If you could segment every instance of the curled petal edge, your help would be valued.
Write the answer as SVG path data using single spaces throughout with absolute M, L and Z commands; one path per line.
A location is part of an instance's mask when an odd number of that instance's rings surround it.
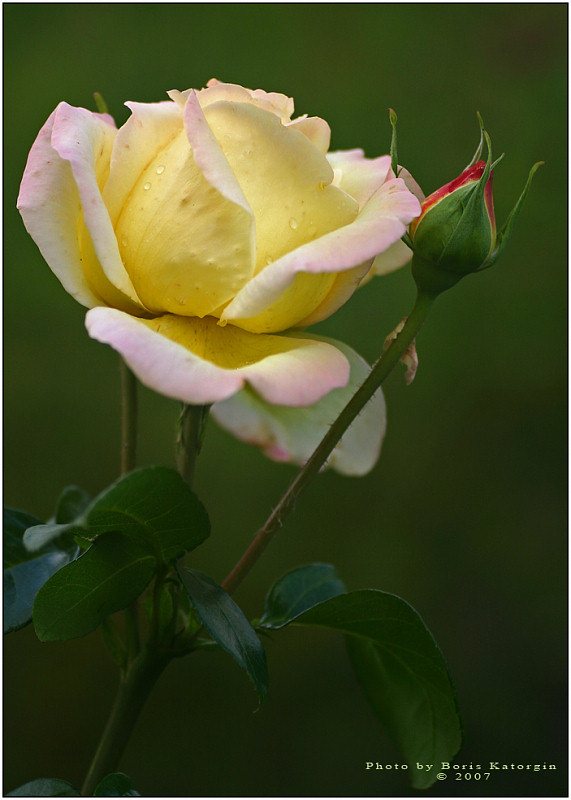
M 169 316 L 175 320 L 175 327 L 184 332 L 184 326 L 192 326 L 192 336 L 198 351 L 205 349 L 214 336 L 218 337 L 225 358 L 234 358 L 237 366 L 220 366 L 180 343 L 152 329 L 155 320 L 142 320 L 115 309 L 99 307 L 90 310 L 86 316 L 86 327 L 91 337 L 116 349 L 142 383 L 161 394 L 189 404 L 209 404 L 226 399 L 248 385 L 269 404 L 302 407 L 311 405 L 334 389 L 345 386 L 349 380 L 350 368 L 347 358 L 337 347 L 325 341 L 318 341 L 314 337 L 253 334 L 228 326 L 222 328 L 211 318 L 200 319 Z M 252 361 L 257 350 L 263 357 Z

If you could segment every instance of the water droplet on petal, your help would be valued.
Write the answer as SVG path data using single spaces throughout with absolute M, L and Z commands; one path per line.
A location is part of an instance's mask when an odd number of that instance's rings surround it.
M 297 229 L 298 225 L 298 223 L 296 219 L 292 217 L 291 219 L 290 217 L 289 224 L 290 228 L 294 230 Z
M 121 242 L 122 247 L 126 247 L 127 245 L 127 241 L 126 239 L 122 239 Z
M 265 264 L 268 265 L 270 265 L 272 262 L 273 264 L 273 259 L 271 256 L 267 256 L 265 260 Z
M 143 187 L 144 190 L 148 191 L 151 187 L 152 186 L 151 182 L 146 182 Z
M 163 173 L 165 169 L 165 166 L 163 165 L 159 165 L 156 170 L 156 173 L 159 175 Z

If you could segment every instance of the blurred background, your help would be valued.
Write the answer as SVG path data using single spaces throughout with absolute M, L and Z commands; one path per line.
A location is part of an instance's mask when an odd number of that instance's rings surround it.
M 93 92 L 100 91 L 119 125 L 127 119 L 124 100 L 158 101 L 172 88 L 202 87 L 210 77 L 294 96 L 297 113 L 322 116 L 332 125 L 332 149 L 362 147 L 371 158 L 389 151 L 388 106 L 399 115 L 399 157 L 427 193 L 460 174 L 478 143 L 477 109 L 483 115 L 496 155 L 507 152 L 494 180 L 497 219 L 503 224 L 534 162 L 544 159 L 507 252 L 494 269 L 465 280 L 439 300 L 417 342 L 421 366 L 410 388 L 398 368 L 387 383 L 388 429 L 381 460 L 367 477 L 353 480 L 328 472 L 317 479 L 236 598 L 250 616 L 259 615 L 268 586 L 290 568 L 313 560 L 334 563 L 350 589 L 374 587 L 401 595 L 418 610 L 442 647 L 455 681 L 465 724 L 465 744 L 457 762 L 556 763 L 557 771 L 495 773 L 486 784 L 441 782 L 427 795 L 566 796 L 566 351 L 567 4 L 4 4 L 5 197 L 4 382 L 5 503 L 47 519 L 63 486 L 76 483 L 95 495 L 119 472 L 119 387 L 117 358 L 111 350 L 90 340 L 83 327 L 84 310 L 64 292 L 26 233 L 14 205 L 28 151 L 43 123 L 60 100 L 94 109 Z M 144 711 L 121 766 L 145 796 L 410 796 L 404 773 L 365 771 L 365 761 L 400 762 L 400 757 L 376 722 L 353 677 L 341 639 L 321 632 L 287 630 L 266 643 L 272 685 L 260 711 L 248 680 L 226 655 L 205 653 L 170 665 Z M 98 634 L 63 644 L 38 644 L 30 627 L 5 639 L 5 791 L 39 776 L 60 777 L 80 785 L 110 708 L 117 677 Z M 196 490 L 211 514 L 213 533 L 192 563 L 222 581 L 295 473 L 220 432 L 212 421 L 198 465 Z M 345 340 L 370 361 L 378 357 L 384 338 L 411 309 L 413 285 L 408 268 L 369 285 L 315 331 Z M 174 465 L 174 430 L 179 405 L 141 389 L 140 463 Z

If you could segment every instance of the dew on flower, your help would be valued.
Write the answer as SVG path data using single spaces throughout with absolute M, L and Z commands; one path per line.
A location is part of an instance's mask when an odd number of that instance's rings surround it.
M 151 187 L 152 186 L 151 182 L 146 182 L 143 187 L 143 189 L 148 191 Z
M 289 221 L 289 225 L 293 230 L 297 229 L 298 225 L 298 223 L 296 219 L 292 217 Z
M 159 175 L 163 173 L 165 169 L 165 166 L 163 165 L 159 165 L 156 170 L 156 173 Z

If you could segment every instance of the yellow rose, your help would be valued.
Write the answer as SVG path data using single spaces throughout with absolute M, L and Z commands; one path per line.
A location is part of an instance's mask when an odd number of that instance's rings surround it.
M 330 128 L 321 118 L 303 116 L 292 120 L 293 101 L 284 95 L 211 81 L 205 90 L 169 91 L 170 101 L 149 104 L 127 103 L 132 115 L 118 131 L 111 117 L 61 103 L 46 122 L 30 152 L 18 202 L 27 229 L 66 290 L 89 309 L 85 322 L 91 336 L 116 348 L 142 382 L 161 393 L 190 404 L 212 404 L 234 398 L 227 418 L 222 404 L 216 416 L 239 436 L 243 428 L 235 420 L 243 389 L 260 404 L 303 409 L 304 420 L 320 414 L 319 402 L 335 390 L 340 401 L 349 393 L 350 363 L 362 362 L 354 352 L 322 338 L 290 332 L 326 318 L 347 300 L 367 273 L 388 271 L 404 264 L 410 255 L 399 239 L 420 210 L 417 187 L 406 172 L 406 183 L 391 172 L 389 156 L 368 160 L 360 150 L 329 154 Z M 288 452 L 278 429 L 265 421 L 250 438 L 276 457 L 302 461 L 306 456 Z

